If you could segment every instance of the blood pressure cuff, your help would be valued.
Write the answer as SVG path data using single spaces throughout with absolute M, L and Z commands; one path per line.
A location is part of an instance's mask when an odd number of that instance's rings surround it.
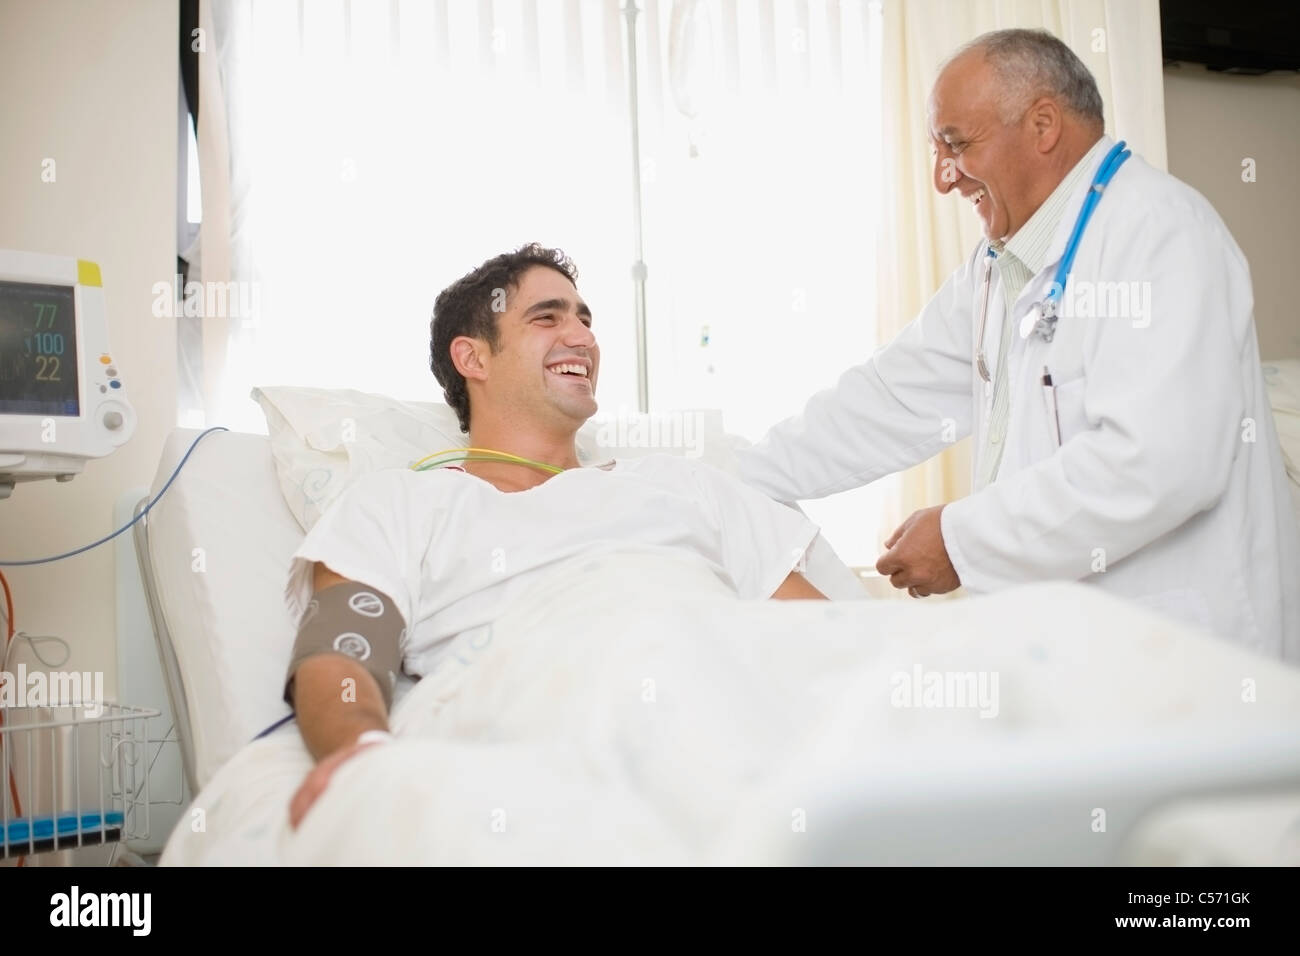
M 393 602 L 385 595 L 363 584 L 349 580 L 316 591 L 301 619 L 286 680 L 284 700 L 292 706 L 292 689 L 296 670 L 306 658 L 323 653 L 340 653 L 357 661 L 374 677 L 382 693 L 386 709 L 390 709 L 398 671 L 401 663 L 401 647 L 405 632 L 403 619 Z

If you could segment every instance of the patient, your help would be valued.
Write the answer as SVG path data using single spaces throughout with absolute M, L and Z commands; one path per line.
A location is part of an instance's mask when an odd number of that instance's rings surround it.
M 579 428 L 595 413 L 600 354 L 589 309 L 577 292 L 575 267 L 561 252 L 533 245 L 491 259 L 447 288 L 437 297 L 431 327 L 431 369 L 469 437 L 473 458 L 427 471 L 387 470 L 361 478 L 322 516 L 294 555 L 285 599 L 301 625 L 285 692 L 316 765 L 291 801 L 290 822 L 296 827 L 340 764 L 365 747 L 384 739 L 396 670 L 428 675 L 455 636 L 485 624 L 563 560 L 631 547 L 694 555 L 741 599 L 824 598 L 794 567 L 819 530 L 804 517 L 701 462 L 663 454 L 580 467 L 574 441 Z

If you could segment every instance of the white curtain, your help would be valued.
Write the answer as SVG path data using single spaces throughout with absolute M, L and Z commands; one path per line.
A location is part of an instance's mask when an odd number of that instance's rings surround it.
M 799 409 L 814 390 L 832 384 L 852 356 L 865 358 L 874 346 L 875 229 L 880 201 L 878 4 L 820 0 L 679 0 L 674 4 L 650 2 L 645 36 L 652 73 L 641 111 L 650 289 L 652 400 L 666 407 L 723 407 L 729 429 L 755 440 L 775 421 Z
M 658 408 L 721 408 L 728 430 L 755 441 L 775 422 L 800 410 L 813 392 L 831 386 L 848 365 L 864 360 L 876 346 L 876 229 L 881 201 L 879 4 L 859 0 L 699 0 L 651 3 L 642 35 L 649 70 L 640 110 L 644 180 L 651 404 Z M 883 484 L 803 504 L 845 561 L 868 566 L 877 558 Z
M 246 396 L 252 384 L 272 382 L 351 387 L 414 399 L 441 400 L 429 369 L 428 324 L 435 296 L 446 284 L 490 256 L 532 240 L 561 247 L 579 263 L 583 293 L 591 303 L 611 360 L 601 388 L 625 401 L 632 340 L 618 314 L 626 311 L 627 231 L 617 214 L 628 208 L 627 129 L 619 13 L 615 4 L 596 2 L 409 2 L 325 0 L 218 0 L 211 4 L 229 135 L 230 278 L 255 284 L 257 316 L 228 323 L 229 346 L 206 412 L 208 421 L 257 431 L 261 416 Z
M 205 319 L 206 421 L 253 431 L 264 427 L 248 389 L 268 382 L 350 387 L 411 399 L 441 400 L 428 365 L 428 322 L 436 292 L 485 258 L 532 240 L 562 248 L 579 264 L 579 287 L 592 308 L 603 354 L 600 398 L 602 415 L 636 409 L 631 136 L 624 17 L 618 0 L 208 0 L 228 137 L 228 175 L 210 161 L 218 136 L 203 143 L 205 220 L 219 204 L 227 213 L 229 279 L 255 284 L 256 315 L 231 321 Z M 879 198 L 879 4 L 864 0 L 640 0 L 638 52 L 651 410 L 722 408 L 727 428 L 754 440 L 875 345 L 875 223 Z M 811 507 L 845 557 L 874 560 L 880 490 L 869 489 Z M 203 261 L 221 281 L 219 239 L 205 221 Z

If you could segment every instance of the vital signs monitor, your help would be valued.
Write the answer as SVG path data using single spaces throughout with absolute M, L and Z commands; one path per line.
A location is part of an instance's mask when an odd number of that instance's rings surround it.
M 0 498 L 8 497 L 16 482 L 47 478 L 67 481 L 82 471 L 86 459 L 105 457 L 131 437 L 136 427 L 136 416 L 108 343 L 105 298 L 98 264 L 86 260 L 0 249 Z

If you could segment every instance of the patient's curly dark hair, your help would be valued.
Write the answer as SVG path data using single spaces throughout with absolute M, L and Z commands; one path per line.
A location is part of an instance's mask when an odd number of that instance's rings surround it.
M 466 336 L 484 339 L 495 354 L 499 340 L 495 306 L 503 309 L 506 296 L 517 289 L 521 276 L 533 266 L 545 266 L 560 272 L 576 285 L 578 273 L 575 265 L 562 251 L 532 243 L 490 259 L 443 290 L 436 298 L 430 328 L 430 366 L 436 380 L 443 388 L 446 401 L 456 412 L 462 430 L 468 434 L 470 423 L 470 405 L 465 379 L 457 370 L 451 358 L 450 344 L 456 337 Z

